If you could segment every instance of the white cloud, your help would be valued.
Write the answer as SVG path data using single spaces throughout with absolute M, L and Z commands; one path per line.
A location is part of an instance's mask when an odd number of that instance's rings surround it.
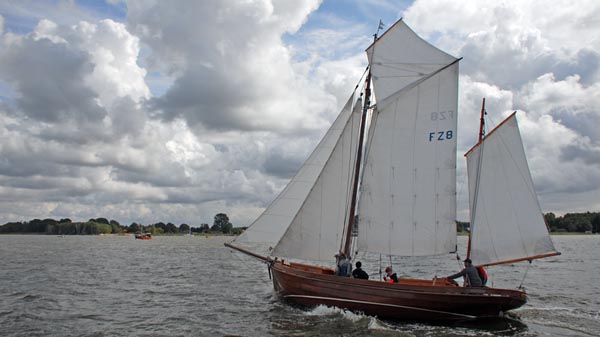
M 588 72 L 597 73 L 600 45 L 595 32 L 600 28 L 600 22 L 591 19 L 590 13 L 600 13 L 600 8 L 596 2 L 586 1 L 575 3 L 564 1 L 553 2 L 552 7 L 543 1 L 505 1 L 501 3 L 482 4 L 474 0 L 455 2 L 437 0 L 439 1 L 418 1 L 404 13 L 409 24 L 413 24 L 417 31 L 431 37 L 437 36 L 439 46 L 465 58 L 463 65 L 463 71 L 479 80 L 492 82 L 502 86 L 516 89 L 531 79 L 552 71 L 560 78 L 578 72 L 583 76 L 593 75 Z M 590 70 L 590 60 L 594 67 Z
M 128 222 L 210 223 L 217 212 L 227 212 L 235 225 L 248 225 L 277 194 L 313 149 L 363 73 L 366 63 L 364 47 L 371 42 L 371 23 L 355 22 L 346 15 L 316 12 L 319 1 L 229 1 L 127 1 L 127 18 L 107 18 L 99 12 L 70 2 L 54 8 L 46 4 L 15 5 L 0 4 L 0 11 L 12 17 L 29 17 L 38 24 L 27 34 L 0 16 L 0 223 L 47 217 L 85 219 L 102 216 Z M 441 48 L 464 58 L 461 62 L 459 110 L 459 173 L 465 169 L 461 155 L 476 141 L 481 100 L 485 96 L 490 119 L 489 128 L 516 109 L 535 182 L 545 211 L 594 210 L 598 205 L 600 135 L 594 128 L 600 124 L 600 102 L 597 97 L 600 75 L 599 5 L 592 1 L 574 3 L 562 1 L 549 6 L 543 1 L 505 1 L 499 4 L 434 0 L 416 2 L 401 15 L 413 28 Z M 387 2 L 368 4 L 394 12 Z M 459 210 L 464 216 L 466 209 L 466 187 Z M 359 2 L 354 10 L 363 10 L 366 4 Z
M 600 167 L 597 159 L 600 152 L 600 138 L 594 127 L 600 124 L 600 102 L 594 93 L 599 89 L 600 43 L 596 33 L 600 27 L 600 21 L 591 19 L 600 12 L 600 3 L 588 1 L 574 3 L 567 1 L 553 2 L 552 7 L 542 1 L 505 1 L 501 3 L 483 3 L 476 1 L 455 2 L 438 0 L 434 1 L 416 1 L 403 15 L 416 31 L 430 37 L 439 46 L 465 59 L 461 62 L 460 103 L 459 133 L 474 135 L 459 138 L 459 151 L 466 149 L 476 136 L 476 128 L 482 96 L 487 98 L 488 128 L 492 127 L 492 120 L 498 123 L 513 110 L 521 110 L 518 115 L 535 185 L 540 194 L 542 207 L 546 211 L 564 212 L 574 208 L 594 210 L 598 203 L 597 198 L 588 199 L 578 197 L 593 191 L 600 196 Z M 558 193 L 562 195 L 571 194 L 580 204 L 566 203 L 561 205 L 556 197 Z M 459 171 L 464 170 L 464 165 L 459 161 Z
M 596 130 L 600 122 L 600 101 L 594 94 L 600 88 L 600 82 L 588 87 L 581 85 L 578 75 L 570 76 L 562 81 L 557 81 L 550 73 L 536 79 L 522 89 L 520 103 L 524 106 L 528 106 L 531 112 L 528 116 L 532 122 L 527 127 L 529 132 L 527 142 L 532 150 L 532 167 L 541 172 L 540 176 L 543 180 L 539 187 L 542 192 L 583 192 L 591 190 L 597 190 L 600 185 L 600 138 Z
M 137 37 L 131 35 L 126 29 L 124 25 L 107 19 L 94 24 L 80 22 L 74 29 L 78 34 L 77 38 L 82 44 L 80 48 L 88 52 L 94 65 L 94 69 L 84 81 L 98 93 L 100 103 L 104 106 L 109 107 L 119 98 L 128 97 L 137 103 L 142 99 L 149 99 L 149 90 L 144 82 L 145 70 L 137 65 L 139 50 L 139 42 Z
M 152 99 L 150 106 L 166 120 L 182 118 L 192 127 L 200 126 L 212 129 L 266 130 L 275 131 L 279 129 L 293 130 L 321 128 L 329 122 L 320 116 L 325 110 L 330 114 L 336 107 L 329 94 L 318 89 L 301 74 L 296 73 L 289 48 L 282 43 L 281 35 L 296 31 L 309 13 L 316 7 L 316 2 L 272 3 L 268 1 L 238 2 L 156 3 L 149 7 L 146 2 L 130 2 L 128 19 L 130 30 L 135 32 L 151 49 L 147 64 L 176 76 L 174 83 L 163 96 Z M 197 13 L 198 15 L 181 15 L 181 13 Z M 163 15 L 156 17 L 157 11 Z
M 2 137 L 0 175 L 4 182 L 0 198 L 7 201 L 18 200 L 35 203 L 40 207 L 11 207 L 12 212 L 4 212 L 7 220 L 25 219 L 38 216 L 34 210 L 52 210 L 57 200 L 71 205 L 75 215 L 83 204 L 119 204 L 131 199 L 158 202 L 168 200 L 168 193 L 157 186 L 181 181 L 177 165 L 161 165 L 161 153 L 167 153 L 164 143 L 154 138 L 156 129 L 169 129 L 169 125 L 154 127 L 141 107 L 142 100 L 149 98 L 149 91 L 144 81 L 145 70 L 136 65 L 139 49 L 138 40 L 127 32 L 124 25 L 110 20 L 103 20 L 95 24 L 82 21 L 73 27 L 61 26 L 43 19 L 29 35 L 8 34 L 4 36 L 0 57 L 0 77 L 14 89 L 13 99 L 0 110 L 3 116 L 0 131 Z M 173 176 L 158 173 L 172 167 Z M 137 176 L 131 181 L 120 177 Z M 174 131 L 161 131 L 171 137 Z
M 69 27 L 42 19 L 30 34 L 14 36 L 4 42 L 2 77 L 15 89 L 15 107 L 3 110 L 15 123 L 2 125 L 3 137 L 10 140 L 1 150 L 6 159 L 0 171 L 12 184 L 7 183 L 3 195 L 19 195 L 53 214 L 72 217 L 78 214 L 94 214 L 140 220 L 135 213 L 147 208 L 145 218 L 151 221 L 169 216 L 189 223 L 193 213 L 216 204 L 228 210 L 212 209 L 209 212 L 228 211 L 239 216 L 239 224 L 248 224 L 285 183 L 308 154 L 334 115 L 338 103 L 335 97 L 319 88 L 329 85 L 339 86 L 348 76 L 335 75 L 331 81 L 318 79 L 316 85 L 307 79 L 313 72 L 294 63 L 289 47 L 282 43 L 281 35 L 296 32 L 315 6 L 313 2 L 272 4 L 266 1 L 243 3 L 195 3 L 181 11 L 172 4 L 129 3 L 130 30 L 140 36 L 134 36 L 120 23 L 111 20 L 83 21 Z M 144 79 L 147 72 L 140 63 L 173 77 L 173 84 L 162 97 L 152 97 Z M 15 207 L 22 219 L 31 214 L 26 207 Z M 206 15 L 207 21 L 197 20 L 197 16 L 180 16 L 186 12 Z M 140 39 L 144 42 L 146 59 L 140 59 Z

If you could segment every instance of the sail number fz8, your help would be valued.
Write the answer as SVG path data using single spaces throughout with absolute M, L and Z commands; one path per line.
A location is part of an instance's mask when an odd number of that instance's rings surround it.
M 429 133 L 429 142 L 436 141 L 452 140 L 454 134 L 452 130 L 445 131 L 437 131 Z M 436 122 L 441 121 L 452 119 L 454 118 L 454 110 L 449 110 L 447 111 L 431 112 L 430 118 L 432 122 Z
M 430 132 L 429 135 L 429 140 L 430 142 L 434 141 L 438 141 L 451 140 L 453 137 L 453 131 L 451 130 L 447 131 Z

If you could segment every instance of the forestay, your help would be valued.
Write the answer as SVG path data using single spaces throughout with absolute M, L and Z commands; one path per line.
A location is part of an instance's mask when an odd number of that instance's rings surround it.
M 514 113 L 501 124 L 465 155 L 467 159 L 471 220 L 471 260 L 477 265 L 516 261 L 557 254 L 548 232 L 534 188 L 524 151 L 515 113 Z
M 353 166 L 356 157 L 360 119 L 361 99 L 357 101 L 354 109 L 352 109 L 353 97 L 351 97 L 327 133 L 296 175 L 273 202 L 255 222 L 235 242 L 259 242 L 275 245 L 272 254 L 276 256 L 318 261 L 331 261 L 341 243 L 347 216 L 352 182 L 354 177 Z
M 456 250 L 456 141 L 458 81 L 458 60 L 434 47 L 420 38 L 400 20 L 367 50 L 370 62 L 377 108 L 371 120 L 359 205 L 359 223 L 358 250 L 394 255 L 417 256 L 445 254 Z

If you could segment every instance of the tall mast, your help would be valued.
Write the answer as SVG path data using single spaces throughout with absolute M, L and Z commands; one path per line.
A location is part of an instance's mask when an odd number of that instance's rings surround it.
M 485 106 L 485 96 L 482 100 L 482 104 L 480 118 L 480 124 L 478 138 L 478 143 L 481 143 L 484 137 L 485 132 L 484 128 L 485 124 L 485 113 L 486 115 Z M 470 259 L 471 247 L 471 235 L 473 227 L 471 226 L 473 225 L 472 220 L 470 224 L 470 229 L 468 237 L 467 250 L 466 257 Z M 480 169 L 478 166 L 478 170 Z
M 346 230 L 346 235 L 344 244 L 343 253 L 347 256 L 351 256 L 351 249 L 352 231 L 355 221 L 355 214 L 356 202 L 358 191 L 359 175 L 362 164 L 362 149 L 364 141 L 365 127 L 368 109 L 370 105 L 371 87 L 371 69 L 369 64 L 369 70 L 365 82 L 365 96 L 361 119 L 361 123 L 359 135 L 359 141 L 357 149 L 357 155 L 355 165 L 355 172 L 352 192 L 352 196 Z M 382 28 L 382 24 L 380 20 L 378 31 Z M 377 39 L 377 32 L 374 36 L 374 44 Z
M 479 131 L 478 142 L 481 142 L 484 136 L 484 129 L 485 123 L 484 116 L 486 112 L 485 111 L 485 96 L 482 100 L 482 105 L 480 119 L 480 127 Z

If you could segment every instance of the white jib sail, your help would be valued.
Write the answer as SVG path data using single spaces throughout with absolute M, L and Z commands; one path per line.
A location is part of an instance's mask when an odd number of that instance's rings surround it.
M 458 80 L 458 64 L 457 59 L 428 44 L 400 21 L 383 35 L 377 42 L 368 49 L 377 105 L 370 128 L 359 203 L 359 219 L 358 250 L 402 256 L 419 256 L 445 254 L 454 251 L 456 246 L 456 143 Z
M 478 144 L 466 154 L 468 174 L 471 218 L 471 259 L 475 265 L 512 261 L 556 252 L 547 229 L 535 191 L 525 155 L 515 113 L 486 136 L 482 142 Z
M 353 97 L 351 97 L 324 137 L 296 175 L 258 219 L 238 238 L 235 242 L 260 242 L 275 246 L 271 255 L 308 260 L 332 261 L 336 250 L 340 245 L 344 224 L 346 220 L 348 200 L 351 192 L 350 185 L 354 176 L 354 163 L 357 149 L 361 99 L 359 99 L 352 114 Z

